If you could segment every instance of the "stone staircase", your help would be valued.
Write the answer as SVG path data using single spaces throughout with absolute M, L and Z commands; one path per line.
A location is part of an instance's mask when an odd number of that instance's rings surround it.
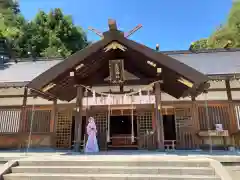
M 227 165 L 229 166 L 226 165 L 225 167 L 231 176 L 233 180 L 239 180 L 240 178 L 240 164 L 239 163 L 235 163 L 232 165 Z
M 76 180 L 82 179 L 87 180 L 149 180 L 147 179 L 156 180 L 222 180 L 215 172 L 215 170 L 207 159 L 185 158 L 149 156 L 101 156 L 82 156 L 60 157 L 52 157 L 37 159 L 29 158 L 31 159 L 25 159 L 18 161 L 18 166 L 12 168 L 12 173 L 6 174 L 3 176 L 4 180 Z

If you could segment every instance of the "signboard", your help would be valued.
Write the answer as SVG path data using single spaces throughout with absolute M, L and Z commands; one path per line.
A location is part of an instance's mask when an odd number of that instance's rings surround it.
M 124 60 L 110 60 L 109 63 L 109 67 L 110 77 L 111 83 L 118 84 L 120 84 L 124 82 L 124 63 L 123 65 Z
M 212 136 L 225 137 L 229 136 L 228 130 L 217 131 L 215 130 L 211 130 L 207 131 L 201 131 L 199 132 L 199 136 L 203 136 L 207 137 Z

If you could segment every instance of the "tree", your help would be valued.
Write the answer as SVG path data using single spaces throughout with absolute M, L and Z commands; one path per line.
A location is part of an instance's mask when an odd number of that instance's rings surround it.
M 7 9 L 11 10 L 14 14 L 16 14 L 20 13 L 19 5 L 17 1 L 15 0 L 0 0 L 0 9 L 2 10 L 1 13 L 7 12 L 6 11 Z
M 20 33 L 18 33 L 17 37 L 13 45 L 14 49 L 20 57 L 24 57 L 28 56 L 28 52 L 31 52 L 33 56 L 52 57 L 66 57 L 85 47 L 88 44 L 86 34 L 80 27 L 74 25 L 71 17 L 63 15 L 62 10 L 58 8 L 51 10 L 48 15 L 43 11 L 39 11 L 35 18 L 30 22 L 21 24 Z
M 198 40 L 196 42 L 192 43 L 189 49 L 195 51 L 201 49 L 207 49 L 208 47 L 208 39 L 206 38 Z
M 20 11 L 18 2 L 13 0 L 0 0 L 0 13 L 2 17 L 3 18 L 6 25 L 16 25 L 14 24 L 18 14 L 20 14 Z
M 0 0 L 0 38 L 3 39 L 5 40 L 3 41 L 11 41 L 12 39 L 16 39 L 20 32 L 21 25 L 25 23 L 25 19 L 24 18 L 20 13 L 20 11 L 19 6 L 17 2 L 12 0 Z M 7 48 L 11 48 L 11 44 L 7 43 L 9 47 Z
M 227 48 L 234 47 L 238 47 L 238 44 L 240 41 L 237 41 L 236 36 L 237 35 L 235 31 L 235 29 L 228 28 L 227 26 L 224 27 L 218 30 L 211 36 L 210 37 L 208 41 L 208 47 L 213 49 L 218 48 L 222 48 L 229 47 Z
M 218 28 L 207 40 L 199 40 L 193 43 L 195 44 L 194 49 L 195 50 L 197 50 L 211 48 L 213 49 L 218 48 L 226 48 L 224 47 L 233 48 L 239 48 L 240 46 L 240 3 L 239 1 L 235 1 L 237 2 L 234 2 L 227 19 L 226 23 Z M 191 44 L 190 48 L 190 50 L 192 46 Z M 206 44 L 204 43 L 207 42 Z
M 19 6 L 17 2 L 13 0 L 0 0 L 0 38 L 3 38 L 7 39 L 16 56 L 21 57 L 27 57 L 31 54 L 32 56 L 53 57 L 66 57 L 85 47 L 88 43 L 87 39 L 86 34 L 81 27 L 75 26 L 71 17 L 72 16 L 67 16 L 62 13 L 61 9 L 57 8 L 51 10 L 48 14 L 43 11 L 39 11 L 36 16 L 32 21 L 26 21 L 22 15 L 20 11 Z

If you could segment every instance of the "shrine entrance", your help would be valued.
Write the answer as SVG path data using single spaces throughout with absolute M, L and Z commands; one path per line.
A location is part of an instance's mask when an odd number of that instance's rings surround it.
M 164 135 L 164 141 L 165 149 L 173 149 L 171 150 L 175 149 L 176 143 L 176 129 L 175 116 L 170 114 L 171 115 L 163 115 L 163 119 Z
M 124 115 L 122 116 L 111 116 L 110 119 L 110 140 L 111 140 L 108 146 L 109 149 L 137 149 L 137 121 L 135 116 L 133 117 L 133 121 L 131 120 L 131 116 L 128 116 Z

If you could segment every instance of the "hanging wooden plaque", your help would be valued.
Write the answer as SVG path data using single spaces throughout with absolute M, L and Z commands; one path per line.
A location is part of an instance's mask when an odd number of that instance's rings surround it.
M 120 59 L 121 60 L 109 60 L 109 68 L 110 78 L 110 82 L 114 84 L 122 84 L 124 81 L 124 60 Z

